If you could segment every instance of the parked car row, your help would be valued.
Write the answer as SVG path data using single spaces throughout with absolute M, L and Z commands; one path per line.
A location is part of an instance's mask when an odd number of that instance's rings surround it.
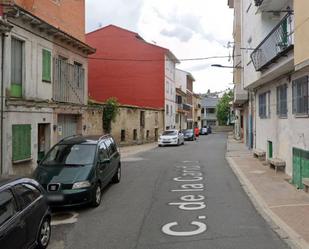
M 159 147 L 167 145 L 180 145 L 184 144 L 184 141 L 194 141 L 200 135 L 207 135 L 211 133 L 211 127 L 209 126 L 204 126 L 204 127 L 200 129 L 196 127 L 192 129 L 187 129 L 178 131 L 177 129 L 170 129 L 163 132 L 160 136 L 158 140 L 158 145 Z
M 102 189 L 110 182 L 116 183 L 120 182 L 121 176 L 121 166 L 119 150 L 114 140 L 110 135 L 104 136 L 94 136 L 90 137 L 76 136 L 69 137 L 62 140 L 50 149 L 46 156 L 39 162 L 32 179 L 26 178 L 0 178 L 0 247 L 12 249 L 29 248 L 36 248 L 43 249 L 47 247 L 51 236 L 51 214 L 50 207 L 59 206 L 71 206 L 87 204 L 96 207 L 100 205 L 101 201 Z

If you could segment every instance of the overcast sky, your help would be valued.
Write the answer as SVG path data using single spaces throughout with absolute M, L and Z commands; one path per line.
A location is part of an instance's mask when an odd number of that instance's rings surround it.
M 87 32 L 92 31 L 98 28 L 112 24 L 131 30 L 138 33 L 148 42 L 167 48 L 173 52 L 178 59 L 197 58 L 213 56 L 227 56 L 231 53 L 231 49 L 226 48 L 228 41 L 232 41 L 233 11 L 227 7 L 227 0 L 112 0 L 86 0 L 86 26 Z M 211 64 L 215 64 L 230 65 L 231 63 L 228 58 L 223 59 L 201 60 L 186 62 L 181 62 L 177 67 L 192 73 L 196 80 L 194 87 L 195 93 L 201 93 L 205 92 L 209 89 L 216 91 L 232 88 L 232 69 L 210 67 Z

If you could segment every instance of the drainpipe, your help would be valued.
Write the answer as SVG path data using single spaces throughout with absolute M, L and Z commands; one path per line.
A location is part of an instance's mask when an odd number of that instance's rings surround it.
M 6 34 L 2 33 L 1 40 L 1 80 L 1 105 L 0 124 L 1 128 L 0 135 L 0 152 L 1 156 L 0 161 L 0 175 L 4 174 L 3 173 L 3 142 L 4 130 L 3 126 L 4 112 L 4 74 L 4 45 L 5 35 Z

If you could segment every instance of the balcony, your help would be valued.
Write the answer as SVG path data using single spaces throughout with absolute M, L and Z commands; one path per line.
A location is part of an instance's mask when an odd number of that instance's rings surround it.
M 80 66 L 67 63 L 66 61 L 54 58 L 53 63 L 53 100 L 59 102 L 71 103 L 80 104 L 85 104 L 84 98 L 85 90 L 85 70 Z
M 177 104 L 178 110 L 180 112 L 187 112 L 191 110 L 191 106 L 187 104 L 183 103 L 178 104 L 180 103 Z
M 248 91 L 243 89 L 243 88 L 240 83 L 238 83 L 234 85 L 234 101 L 233 101 L 235 105 L 241 105 L 245 103 L 247 100 L 248 102 Z
M 279 11 L 285 8 L 286 8 L 287 2 L 286 0 L 254 0 L 256 6 L 258 7 L 258 11 Z
M 281 57 L 287 54 L 291 50 L 293 49 L 294 45 L 293 33 L 292 24 L 292 14 L 288 13 L 274 28 L 257 47 L 251 54 L 251 59 L 254 65 L 256 71 L 261 71 L 267 68 L 271 64 L 277 61 Z

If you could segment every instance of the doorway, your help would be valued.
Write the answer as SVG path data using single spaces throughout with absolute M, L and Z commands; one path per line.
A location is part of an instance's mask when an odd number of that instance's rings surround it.
M 37 153 L 38 160 L 41 160 L 46 154 L 50 147 L 50 124 L 38 124 L 38 155 Z

